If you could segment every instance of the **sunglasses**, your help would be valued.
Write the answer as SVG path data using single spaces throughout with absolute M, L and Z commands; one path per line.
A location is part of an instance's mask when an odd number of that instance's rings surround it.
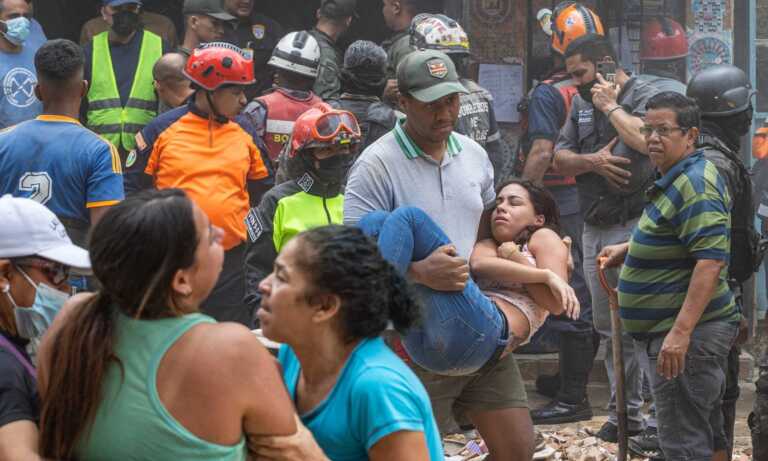
M 71 267 L 56 262 L 34 258 L 15 259 L 12 263 L 22 268 L 34 268 L 42 272 L 48 280 L 57 286 L 60 285 L 69 279 L 71 270 Z

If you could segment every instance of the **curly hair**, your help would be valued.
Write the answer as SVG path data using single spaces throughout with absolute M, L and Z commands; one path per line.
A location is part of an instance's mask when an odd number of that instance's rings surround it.
M 504 181 L 497 186 L 496 191 L 496 196 L 506 187 L 513 184 L 519 185 L 527 191 L 535 213 L 544 216 L 545 222 L 543 226 L 528 226 L 518 237 L 515 242 L 520 245 L 526 244 L 537 230 L 544 228 L 551 229 L 559 235 L 561 234 L 561 228 L 559 216 L 559 209 L 553 195 L 545 188 L 531 181 L 516 178 L 512 178 Z
M 47 42 L 38 49 L 34 57 L 35 67 L 39 76 L 49 81 L 64 82 L 78 75 L 81 80 L 85 59 L 82 48 L 70 40 L 62 39 L 55 39 Z
M 306 231 L 297 236 L 300 241 L 299 251 L 303 253 L 300 264 L 305 272 L 309 274 L 316 293 L 331 293 L 340 296 L 342 325 L 347 340 L 351 341 L 360 338 L 377 336 L 385 330 L 390 320 L 398 331 L 405 332 L 419 320 L 420 307 L 411 293 L 408 283 L 380 253 L 377 244 L 356 227 L 332 225 Z

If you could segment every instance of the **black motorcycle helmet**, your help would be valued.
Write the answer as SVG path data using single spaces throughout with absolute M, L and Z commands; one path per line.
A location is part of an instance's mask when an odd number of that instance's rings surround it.
M 686 95 L 697 102 L 703 116 L 716 117 L 725 117 L 745 111 L 750 107 L 752 97 L 755 93 L 750 84 L 746 74 L 740 69 L 731 65 L 723 64 L 709 67 L 693 76 L 688 85 Z

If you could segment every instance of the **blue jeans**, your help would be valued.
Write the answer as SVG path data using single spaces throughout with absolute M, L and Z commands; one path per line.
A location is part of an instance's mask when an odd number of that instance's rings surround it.
M 697 324 L 691 335 L 683 372 L 677 378 L 667 379 L 656 372 L 658 354 L 662 346 L 665 336 L 637 342 L 642 344 L 649 360 L 652 389 L 656 410 L 660 446 L 667 461 L 702 461 L 711 459 L 713 452 L 727 447 L 721 405 L 726 386 L 727 359 L 738 332 L 738 325 L 720 320 Z
M 469 279 L 463 291 L 443 292 L 434 290 L 422 285 L 416 285 L 416 293 L 423 307 L 421 322 L 410 330 L 403 338 L 403 345 L 416 364 L 434 373 L 452 376 L 462 376 L 477 372 L 494 356 L 500 346 L 505 346 L 508 340 L 506 320 L 495 304 L 481 292 L 476 283 Z M 375 211 L 368 214 L 359 221 L 358 226 L 368 235 L 378 239 L 379 251 L 402 275 L 406 274 L 411 262 L 425 259 L 438 248 L 451 243 L 439 226 L 422 210 L 412 207 L 401 207 L 392 212 Z

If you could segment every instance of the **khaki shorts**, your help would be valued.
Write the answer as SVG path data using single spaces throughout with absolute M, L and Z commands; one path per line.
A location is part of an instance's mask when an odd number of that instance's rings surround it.
M 461 425 L 471 423 L 467 414 L 512 408 L 528 408 L 526 391 L 514 354 L 508 354 L 489 370 L 464 376 L 445 376 L 432 373 L 412 363 L 408 364 L 423 383 L 430 397 L 435 418 L 441 433 L 445 434 L 456 429 L 456 422 Z

